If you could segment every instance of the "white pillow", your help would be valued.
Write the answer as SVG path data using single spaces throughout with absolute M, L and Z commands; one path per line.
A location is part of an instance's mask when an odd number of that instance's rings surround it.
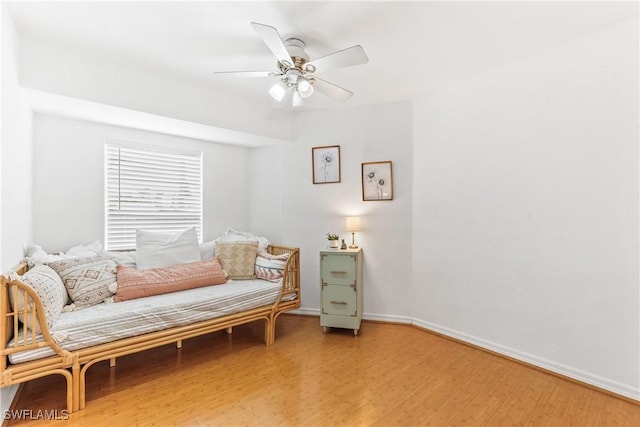
M 41 248 L 41 246 L 33 244 L 28 244 L 25 249 L 25 258 L 30 268 L 37 265 L 68 259 L 89 257 L 97 255 L 98 253 L 102 251 L 102 244 L 98 241 L 96 241 L 87 245 L 78 245 L 71 248 L 66 252 L 62 252 L 55 254 L 48 253 Z
M 270 241 L 266 237 L 256 236 L 249 232 L 237 231 L 229 227 L 228 227 L 225 233 L 214 241 L 219 242 L 258 241 L 258 252 L 266 252 L 267 247 L 270 245 Z
M 211 241 L 205 242 L 200 245 L 201 255 L 201 259 L 203 260 L 207 260 L 213 258 L 215 255 L 215 243 L 216 245 L 215 239 Z
M 98 255 L 108 258 L 112 260 L 118 265 L 129 267 L 136 268 L 136 251 L 107 251 L 101 250 Z
M 169 234 L 157 233 L 144 230 L 136 230 L 136 261 L 138 270 L 167 267 L 201 260 L 201 256 L 196 229 L 193 227 L 175 234 Z

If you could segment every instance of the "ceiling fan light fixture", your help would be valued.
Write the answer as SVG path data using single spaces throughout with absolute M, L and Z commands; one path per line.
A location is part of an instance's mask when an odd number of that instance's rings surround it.
M 269 89 L 269 93 L 275 101 L 282 101 L 286 93 L 287 89 L 287 87 L 283 81 L 280 81 L 275 84 Z
M 302 98 L 307 98 L 311 96 L 314 92 L 314 90 L 310 81 L 303 77 L 300 77 L 300 78 L 297 85 L 298 92 Z
M 276 71 L 224 71 L 214 73 L 224 75 L 233 75 L 243 77 L 279 77 L 279 81 L 270 88 L 268 92 L 273 99 L 285 106 L 289 104 L 290 98 L 294 107 L 302 106 L 304 100 L 318 92 L 342 102 L 350 98 L 354 93 L 339 86 L 315 76 L 316 71 L 321 72 L 363 64 L 370 62 L 361 45 L 357 45 L 317 58 L 311 61 L 305 50 L 306 46 L 303 40 L 293 37 L 283 40 L 275 27 L 255 22 L 250 23 L 261 38 L 266 46 L 274 55 L 278 61 Z

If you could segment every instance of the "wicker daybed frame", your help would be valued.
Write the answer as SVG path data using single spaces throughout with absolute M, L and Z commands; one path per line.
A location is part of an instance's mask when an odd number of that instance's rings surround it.
M 35 291 L 20 281 L 1 276 L 0 284 L 0 387 L 23 383 L 33 379 L 56 374 L 64 376 L 67 383 L 66 405 L 69 413 L 85 408 L 85 375 L 88 368 L 101 361 L 109 360 L 111 368 L 115 366 L 116 358 L 175 342 L 178 349 L 182 347 L 182 340 L 222 330 L 231 333 L 231 327 L 259 320 L 265 320 L 265 342 L 267 346 L 274 343 L 276 319 L 280 314 L 300 307 L 300 292 L 299 249 L 285 246 L 269 245 L 268 252 L 274 255 L 288 253 L 289 257 L 285 265 L 285 272 L 280 293 L 274 305 L 269 305 L 184 326 L 171 328 L 72 351 L 67 351 L 57 344 L 47 326 L 41 301 Z M 36 341 L 37 334 L 25 328 L 20 328 L 18 313 L 12 310 L 9 301 L 9 290 L 10 286 L 28 301 L 33 301 L 33 309 L 19 312 L 26 318 L 31 319 L 32 325 L 37 321 L 40 326 L 43 340 Z M 49 346 L 57 355 L 16 364 L 9 364 L 8 355 Z M 21 275 L 29 269 L 24 262 L 12 270 Z M 10 347 L 9 341 L 20 334 L 23 344 L 18 344 L 17 338 Z M 295 299 L 282 299 L 295 293 Z

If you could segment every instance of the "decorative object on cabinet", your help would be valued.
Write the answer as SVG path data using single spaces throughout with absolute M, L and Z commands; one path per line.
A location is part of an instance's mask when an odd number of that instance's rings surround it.
M 351 249 L 356 249 L 359 247 L 355 243 L 355 232 L 360 231 L 361 229 L 360 217 L 356 216 L 352 216 L 350 217 L 346 217 L 346 231 L 351 232 L 352 234 L 352 244 L 348 247 Z
M 340 145 L 336 145 L 332 146 L 312 147 L 312 154 L 313 184 L 340 183 L 341 179 L 340 154 Z
M 363 201 L 370 201 L 393 200 L 393 194 L 392 167 L 392 161 L 382 161 L 378 162 L 372 162 L 362 163 L 362 197 Z
M 332 248 L 336 249 L 340 247 L 340 245 L 338 241 L 339 239 L 339 235 L 330 233 L 327 233 L 326 235 L 329 243 L 329 247 Z
M 363 250 L 359 249 L 348 249 L 340 251 L 328 250 L 320 251 L 321 311 L 320 320 L 325 334 L 328 327 L 333 327 L 353 329 L 355 335 L 359 333 L 362 315 L 362 280 Z

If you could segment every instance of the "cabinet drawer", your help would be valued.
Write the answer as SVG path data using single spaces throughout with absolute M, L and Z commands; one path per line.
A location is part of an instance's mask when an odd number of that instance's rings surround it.
M 355 290 L 349 286 L 331 285 L 326 285 L 322 287 L 322 308 L 323 314 L 351 316 L 357 316 L 356 294 Z
M 348 255 L 338 255 L 324 254 L 321 264 L 321 276 L 323 283 L 339 285 L 354 285 L 356 281 L 356 257 Z

